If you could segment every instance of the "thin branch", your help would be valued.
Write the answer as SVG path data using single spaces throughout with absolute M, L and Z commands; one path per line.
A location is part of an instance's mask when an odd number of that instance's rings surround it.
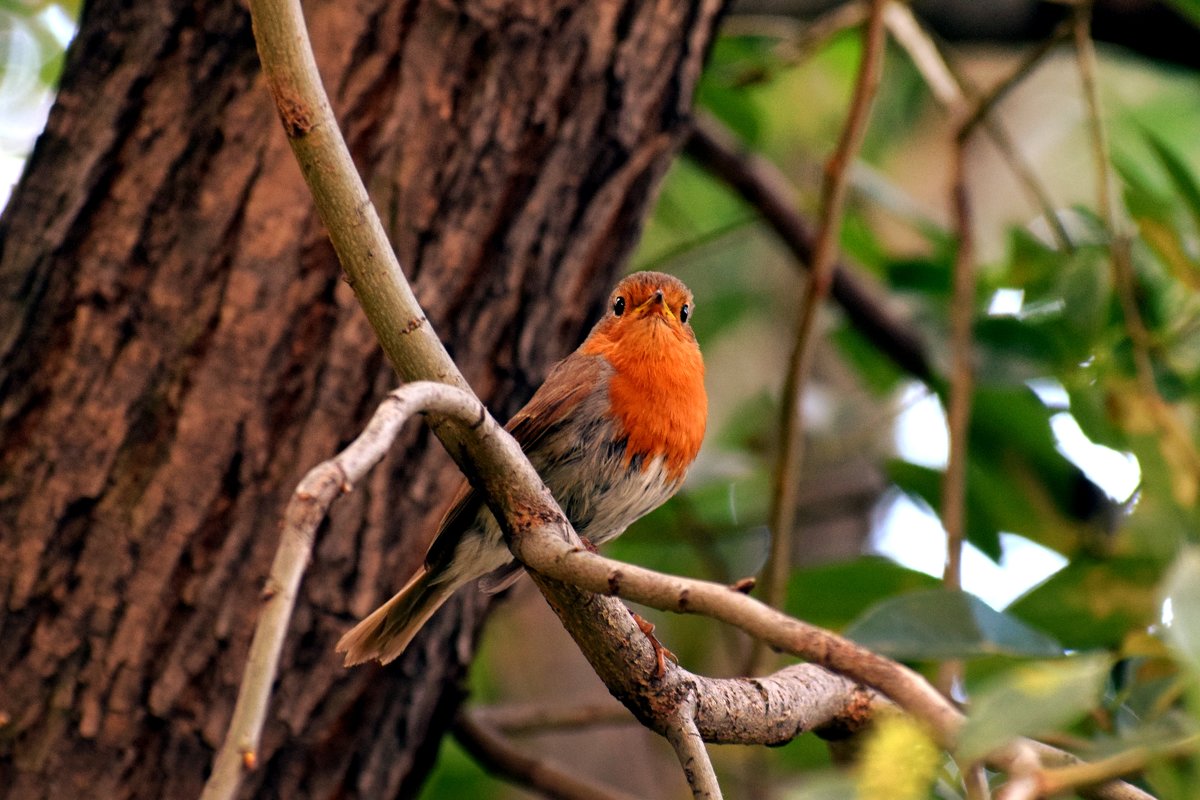
M 826 166 L 821 196 L 821 216 L 801 302 L 796 336 L 783 389 L 782 406 L 781 447 L 775 472 L 770 514 L 771 546 L 765 570 L 765 599 L 768 604 L 777 607 L 783 606 L 791 565 L 800 471 L 804 456 L 804 427 L 803 398 L 816 348 L 817 320 L 832 283 L 849 183 L 849 169 L 861 147 L 874 98 L 880 81 L 886 41 L 882 14 L 889 0 L 872 0 L 862 42 L 862 56 L 846 121 L 836 146 Z M 752 652 L 750 674 L 758 672 L 765 650 L 757 645 Z
M 234 797 L 245 770 L 254 769 L 271 692 L 301 579 L 311 558 L 315 532 L 335 499 L 352 488 L 387 451 L 402 425 L 416 412 L 445 413 L 461 419 L 473 419 L 499 429 L 480 402 L 471 395 L 440 383 L 415 383 L 392 395 L 381 405 L 361 434 L 343 452 L 311 469 L 300 482 L 285 510 L 280 542 L 262 595 L 263 599 L 230 726 L 202 795 L 202 800 L 223 800 Z
M 681 706 L 674 722 L 666 736 L 674 749 L 693 795 L 696 800 L 721 800 L 722 794 L 710 757 L 694 720 L 694 709 L 688 704 Z
M 936 101 L 946 109 L 951 119 L 956 121 L 966 117 L 959 127 L 959 139 L 967 139 L 981 125 L 1008 166 L 1045 219 L 1059 247 L 1068 253 L 1074 249 L 1047 189 L 1013 141 L 1000 121 L 992 112 L 1001 99 L 1025 78 L 1053 47 L 1069 35 L 1070 25 L 1060 26 L 1052 37 L 1033 49 L 1010 74 L 1003 79 L 988 93 L 975 101 L 971 110 L 968 94 L 946 61 L 933 39 L 920 24 L 907 4 L 894 3 L 889 6 L 886 18 L 890 33 L 907 53 L 929 87 Z
M 519 735 L 558 729 L 579 729 L 588 727 L 632 724 L 636 722 L 625 707 L 612 701 L 564 707 L 550 707 L 543 705 L 484 706 L 473 709 L 471 713 L 480 722 L 509 735 Z
M 684 151 L 700 165 L 732 188 L 750 205 L 756 209 L 794 255 L 798 266 L 807 268 L 811 264 L 816 237 L 811 225 L 796 210 L 795 190 L 777 166 L 756 153 L 745 152 L 734 136 L 720 122 L 708 115 L 699 114 Z M 887 307 L 879 291 L 872 288 L 843 261 L 834 267 L 830 296 L 842 307 L 848 321 L 886 357 L 900 369 L 927 384 L 933 383 L 934 374 L 920 333 Z
M 463 712 L 457 717 L 453 730 L 455 736 L 464 749 L 486 769 L 506 779 L 513 784 L 529 789 L 545 797 L 557 800 L 634 800 L 631 795 L 581 779 L 567 769 L 547 759 L 527 755 L 470 712 Z
M 1051 796 L 1137 772 L 1141 771 L 1149 764 L 1157 760 L 1193 754 L 1200 748 L 1200 735 L 1194 734 L 1163 747 L 1139 746 L 1090 763 L 1084 763 L 1044 770 L 1037 774 L 1037 783 L 1040 795 Z
M 957 117 L 964 112 L 967 101 L 963 91 L 931 36 L 925 31 L 908 5 L 901 3 L 890 3 L 885 13 L 885 22 L 892 37 L 908 55 L 910 60 L 917 69 L 937 103 L 950 112 L 952 117 Z
M 959 140 L 954 149 L 954 176 L 951 199 L 954 222 L 958 243 L 954 263 L 954 282 L 950 309 L 951 369 L 947 414 L 949 433 L 949 455 L 942 488 L 942 522 L 947 534 L 948 551 L 943 578 L 948 589 L 961 589 L 961 559 L 965 533 L 967 444 L 973 386 L 972 347 L 975 284 L 974 269 L 974 241 L 969 192 L 966 183 L 966 142 Z
M 1065 20 L 1056 27 L 1051 36 L 1040 42 L 1029 50 L 1014 69 L 985 95 L 977 101 L 973 110 L 960 127 L 964 135 L 969 135 L 975 127 L 992 115 L 994 110 L 1010 91 L 1027 78 L 1049 53 L 1072 36 L 1072 25 L 1069 20 Z
M 723 24 L 721 33 L 731 36 L 770 36 L 782 40 L 776 51 L 784 67 L 796 67 L 819 50 L 830 40 L 844 31 L 861 25 L 866 20 L 867 10 L 866 3 L 854 0 L 834 6 L 813 20 L 803 22 L 787 16 L 767 14 L 732 14 Z
M 1091 3 L 1082 1 L 1073 6 L 1073 28 L 1078 68 L 1087 109 L 1097 184 L 1097 204 L 1110 236 L 1110 255 L 1114 286 L 1130 340 L 1138 387 L 1160 432 L 1160 446 L 1167 461 L 1177 470 L 1185 471 L 1193 477 L 1200 477 L 1200 456 L 1188 431 L 1158 390 L 1152 358 L 1153 342 L 1137 303 L 1137 282 L 1132 259 L 1132 235 L 1126 223 L 1119 215 L 1116 203 L 1116 177 L 1110 163 L 1108 138 L 1102 112 L 1097 75 L 1097 59 L 1090 31 Z

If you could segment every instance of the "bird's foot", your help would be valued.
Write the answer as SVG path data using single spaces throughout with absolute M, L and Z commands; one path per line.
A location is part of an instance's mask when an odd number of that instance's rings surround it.
M 631 610 L 631 615 L 641 631 L 647 638 L 655 651 L 656 663 L 655 677 L 659 679 L 664 678 L 666 671 L 666 666 L 665 662 L 668 657 L 675 664 L 679 663 L 677 656 L 664 646 L 654 635 L 655 625 Z

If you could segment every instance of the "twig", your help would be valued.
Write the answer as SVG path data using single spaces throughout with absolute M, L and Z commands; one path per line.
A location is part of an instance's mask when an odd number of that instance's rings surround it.
M 1158 390 L 1152 358 L 1153 342 L 1138 307 L 1136 278 L 1132 261 L 1132 236 L 1125 222 L 1119 215 L 1115 200 L 1116 177 L 1110 163 L 1108 139 L 1102 113 L 1097 76 L 1097 59 L 1090 31 L 1091 3 L 1082 0 L 1073 6 L 1073 28 L 1078 67 L 1087 109 L 1096 174 L 1098 208 L 1110 235 L 1110 254 L 1114 285 L 1130 340 L 1138 387 L 1160 432 L 1160 447 L 1166 460 L 1175 469 L 1186 472 L 1193 478 L 1200 477 L 1200 456 L 1189 433 Z
M 862 24 L 867 16 L 866 3 L 855 0 L 834 6 L 811 21 L 802 22 L 790 17 L 766 14 L 732 14 L 722 26 L 722 34 L 734 36 L 741 35 L 773 36 L 783 41 L 776 49 L 784 67 L 794 67 L 799 65 L 832 38 L 846 30 Z
M 1060 26 L 1052 37 L 1033 49 L 1016 68 L 988 93 L 975 101 L 971 110 L 968 95 L 930 35 L 924 30 L 907 4 L 894 3 L 889 6 L 885 19 L 891 34 L 906 52 L 924 79 L 934 97 L 947 111 L 956 124 L 965 116 L 959 127 L 959 139 L 967 139 L 981 125 L 1005 161 L 1045 219 L 1059 247 L 1068 253 L 1074 248 L 1045 186 L 1016 146 L 1000 121 L 991 112 L 1009 91 L 1023 80 L 1054 46 L 1069 34 L 1069 25 Z
M 811 264 L 816 236 L 810 225 L 796 210 L 795 191 L 778 167 L 758 154 L 744 152 L 734 136 L 718 121 L 700 113 L 686 146 L 686 153 L 699 164 L 740 194 L 745 201 L 757 210 L 795 256 L 797 265 L 806 268 Z M 912 326 L 901 320 L 888 308 L 875 291 L 844 262 L 835 265 L 830 295 L 842 308 L 848 321 L 886 357 L 900 369 L 927 384 L 933 383 L 934 375 L 920 333 Z
M 316 529 L 338 495 L 349 491 L 386 452 L 400 427 L 416 412 L 446 413 L 459 418 L 489 420 L 497 428 L 480 402 L 471 395 L 442 384 L 416 383 L 390 396 L 377 411 L 361 434 L 339 455 L 311 469 L 300 482 L 285 511 L 280 543 L 263 592 L 263 601 L 230 725 L 202 795 L 202 800 L 221 800 L 234 797 L 245 770 L 254 769 L 271 691 L 301 578 L 310 560 Z
M 966 142 L 958 140 L 954 152 L 954 177 L 952 189 L 952 210 L 958 242 L 954 263 L 954 281 L 950 312 L 951 330 L 951 370 L 947 413 L 950 443 L 948 460 L 942 488 L 942 522 L 947 534 L 948 552 L 943 578 L 948 589 L 961 589 L 961 555 L 965 536 L 967 444 L 973 384 L 973 373 L 971 352 L 975 286 L 974 267 L 974 241 L 969 192 L 966 183 Z
M 601 703 L 563 707 L 549 707 L 541 705 L 491 706 L 475 708 L 471 713 L 479 721 L 509 735 L 519 735 L 542 731 L 569 728 L 573 729 L 589 727 L 628 724 L 636 722 L 625 707 L 610 701 Z
M 514 746 L 470 712 L 461 712 L 457 718 L 453 730 L 455 736 L 464 749 L 486 769 L 506 779 L 512 783 L 532 790 L 543 796 L 560 800 L 634 800 L 632 796 L 614 789 L 583 780 L 550 760 L 529 756 Z
M 694 720 L 694 710 L 690 703 L 681 706 L 674 723 L 668 731 L 666 737 L 674 749 L 693 795 L 696 800 L 721 800 L 722 793 L 711 760 Z
M 1064 42 L 1072 35 L 1072 25 L 1069 20 L 1065 20 L 1058 25 L 1050 36 L 1030 49 L 1014 69 L 985 95 L 978 99 L 972 112 L 960 126 L 964 135 L 969 135 L 977 125 L 992 115 L 993 111 L 1009 92 L 1025 79 L 1055 47 Z
M 905 52 L 924 80 L 935 100 L 955 118 L 963 112 L 967 101 L 959 84 L 947 65 L 938 47 L 920 24 L 909 6 L 902 3 L 890 3 L 885 13 L 885 20 L 889 33 Z
M 765 574 L 767 604 L 782 607 L 790 574 L 800 470 L 804 454 L 804 417 L 802 400 L 816 347 L 817 320 L 832 283 L 849 181 L 849 169 L 860 149 L 881 75 L 885 43 L 883 12 L 889 0 L 872 0 L 863 37 L 863 53 L 846 121 L 838 142 L 826 166 L 821 195 L 821 215 L 809 269 L 809 277 L 804 286 L 796 335 L 783 390 L 782 405 L 781 447 L 775 473 L 770 515 L 772 538 Z M 759 671 L 765 650 L 758 645 L 752 650 L 750 674 Z
M 1139 746 L 1097 761 L 1044 770 L 1037 774 L 1038 789 L 1041 795 L 1050 796 L 1091 785 L 1142 770 L 1154 760 L 1174 757 L 1195 753 L 1200 745 L 1200 735 L 1194 734 L 1164 747 L 1154 748 L 1147 746 Z

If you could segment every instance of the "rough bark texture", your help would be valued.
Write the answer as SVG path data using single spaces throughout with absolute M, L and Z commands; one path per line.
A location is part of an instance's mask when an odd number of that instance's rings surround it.
M 48 127 L 0 224 L 0 762 L 0 797 L 195 797 L 228 720 L 285 498 L 306 469 L 344 445 L 394 381 L 328 247 L 259 76 L 248 15 L 236 2 L 144 3 L 98 0 L 87 7 Z M 406 2 L 363 0 L 357 3 L 313 2 L 306 9 L 324 77 L 357 159 L 428 314 L 477 391 L 502 418 L 520 406 L 552 362 L 576 344 L 634 242 L 655 186 L 677 147 L 720 2 Z M 343 671 L 331 645 L 351 621 L 393 590 L 418 561 L 456 476 L 427 433 L 412 429 L 395 455 L 334 510 L 302 592 L 259 762 L 244 793 L 288 798 L 412 796 L 454 708 L 485 603 L 478 598 L 453 601 L 396 665 Z

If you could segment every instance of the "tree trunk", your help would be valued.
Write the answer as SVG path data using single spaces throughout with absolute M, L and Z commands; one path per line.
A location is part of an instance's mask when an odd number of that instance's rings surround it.
M 0 226 L 0 715 L 0 797 L 195 797 L 230 716 L 284 502 L 305 470 L 347 443 L 394 381 L 318 223 L 258 71 L 248 14 L 240 3 L 95 1 L 86 8 L 51 118 Z M 655 187 L 681 140 L 694 87 L 721 2 L 392 2 L 310 2 L 306 8 L 324 78 L 354 153 L 425 310 L 477 391 L 502 418 L 526 400 L 551 363 L 577 344 L 634 243 Z M 246 795 L 295 798 L 412 796 L 423 778 L 454 708 L 486 602 L 470 595 L 450 603 L 397 664 L 344 671 L 331 647 L 352 621 L 395 590 L 419 560 L 457 475 L 430 435 L 414 426 L 394 454 L 335 508 L 303 585 L 256 771 L 248 776 Z

